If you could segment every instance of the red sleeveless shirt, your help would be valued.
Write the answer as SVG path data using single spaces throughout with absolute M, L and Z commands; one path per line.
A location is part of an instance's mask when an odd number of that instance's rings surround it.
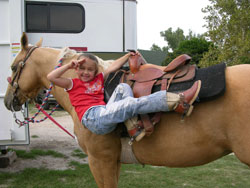
M 101 73 L 97 75 L 96 76 L 93 80 L 89 82 L 85 82 L 83 81 L 78 78 L 72 79 L 72 88 L 67 90 L 71 103 L 74 107 L 80 121 L 81 121 L 82 117 L 87 110 L 91 107 L 98 105 L 105 105 L 104 98 L 104 80 L 103 73 Z

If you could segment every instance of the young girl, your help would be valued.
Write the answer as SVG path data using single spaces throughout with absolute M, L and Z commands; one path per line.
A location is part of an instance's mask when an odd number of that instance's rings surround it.
M 118 85 L 112 95 L 108 103 L 105 105 L 104 98 L 104 81 L 109 73 L 116 71 L 126 63 L 129 57 L 138 54 L 138 53 L 129 52 L 120 58 L 116 60 L 102 73 L 98 73 L 98 60 L 94 55 L 86 53 L 79 56 L 78 60 L 74 60 L 55 70 L 48 74 L 47 78 L 54 84 L 60 87 L 65 88 L 69 95 L 70 100 L 82 124 L 95 134 L 106 134 L 112 132 L 116 127 L 116 123 L 125 122 L 129 133 L 132 138 L 138 141 L 145 135 L 145 131 L 136 129 L 136 123 L 135 118 L 139 114 L 145 114 L 154 112 L 175 110 L 175 111 L 189 116 L 193 108 L 192 104 L 197 97 L 200 89 L 201 83 L 200 81 L 196 81 L 190 89 L 180 94 L 177 94 L 164 91 L 156 92 L 148 96 L 137 98 L 133 98 L 133 93 L 129 85 L 124 83 Z M 75 69 L 78 78 L 73 79 L 62 77 L 63 74 L 70 69 Z

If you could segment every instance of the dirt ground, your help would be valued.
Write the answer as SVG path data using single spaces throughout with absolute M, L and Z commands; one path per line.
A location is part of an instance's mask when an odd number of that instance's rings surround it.
M 50 156 L 40 156 L 35 159 L 25 159 L 17 158 L 13 164 L 6 168 L 0 168 L 0 172 L 16 172 L 22 170 L 26 168 L 38 168 L 42 167 L 50 169 L 55 169 L 64 170 L 70 168 L 69 162 L 73 160 L 83 163 L 88 163 L 87 158 L 83 159 L 76 157 L 72 156 L 73 151 L 80 148 L 75 140 L 70 136 L 54 124 L 51 120 L 48 119 L 43 122 L 34 124 L 30 122 L 30 144 L 26 146 L 20 146 L 10 147 L 19 150 L 24 150 L 28 151 L 32 149 L 53 150 L 64 154 L 67 158 L 57 158 Z M 52 117 L 67 130 L 73 135 L 73 122 L 70 116 L 66 112 L 61 110 L 56 112 L 56 115 Z M 39 119 L 44 116 L 40 115 L 36 118 Z

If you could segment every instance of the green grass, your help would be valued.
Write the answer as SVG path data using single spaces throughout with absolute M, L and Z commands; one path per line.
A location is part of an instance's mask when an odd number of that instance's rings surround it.
M 144 167 L 141 165 L 122 165 L 119 184 L 119 188 L 195 188 L 250 188 L 250 171 L 248 167 L 240 162 L 232 154 L 209 164 L 197 167 L 183 168 L 176 168 L 156 167 L 147 165 Z M 9 187 L 28 188 L 76 188 L 80 187 L 89 188 L 95 188 L 97 187 L 92 176 L 88 165 L 73 161 L 69 164 L 75 167 L 75 169 L 61 170 L 35 169 L 26 169 L 19 173 L 0 173 L 0 185 L 9 185 Z
M 25 159 L 34 159 L 39 156 L 52 156 L 58 158 L 65 158 L 66 156 L 60 153 L 53 150 L 45 150 L 33 149 L 29 151 L 22 150 L 18 150 L 10 148 L 10 150 L 15 151 L 17 155 L 17 157 Z
M 143 188 L 153 188 L 151 187 L 164 188 L 166 187 L 171 188 L 182 188 L 186 187 L 191 188 L 231 188 L 235 187 L 240 188 L 250 188 L 250 169 L 245 165 L 241 163 L 233 156 L 228 156 L 209 164 L 197 167 L 185 168 L 171 168 L 159 167 L 147 166 L 141 169 L 132 165 L 128 165 L 122 169 L 121 177 L 122 181 L 128 182 L 126 187 L 132 186 L 130 187 Z
M 42 168 L 40 169 L 34 169 L 30 168 L 23 171 L 19 173 L 0 173 L 0 185 L 7 185 L 12 188 L 73 188 L 84 187 L 88 188 L 97 187 L 92 176 L 90 171 L 88 165 L 81 165 L 75 162 L 72 162 L 72 166 L 74 166 L 76 170 L 50 170 Z
M 75 149 L 72 153 L 72 156 L 75 156 L 81 158 L 85 158 L 88 156 L 79 149 Z

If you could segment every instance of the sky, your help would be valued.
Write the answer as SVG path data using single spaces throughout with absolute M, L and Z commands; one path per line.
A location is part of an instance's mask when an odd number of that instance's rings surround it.
M 188 35 L 190 29 L 197 34 L 201 34 L 206 32 L 206 28 L 202 26 L 207 22 L 202 18 L 206 15 L 200 10 L 210 4 L 208 0 L 137 0 L 138 4 L 137 5 L 137 45 L 138 49 L 149 50 L 153 43 L 161 47 L 167 46 L 167 42 L 160 36 L 160 32 L 166 30 L 171 27 L 174 32 L 178 27 L 184 31 L 184 35 Z

